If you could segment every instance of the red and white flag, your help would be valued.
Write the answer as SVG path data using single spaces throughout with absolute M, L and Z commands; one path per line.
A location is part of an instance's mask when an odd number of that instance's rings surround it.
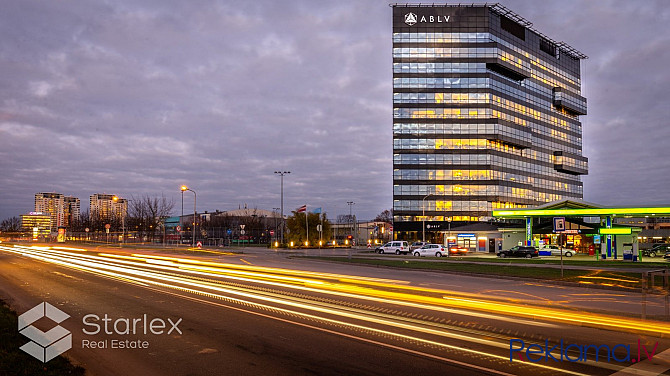
M 306 212 L 307 206 L 308 205 L 304 205 L 296 209 L 296 212 L 299 213 Z

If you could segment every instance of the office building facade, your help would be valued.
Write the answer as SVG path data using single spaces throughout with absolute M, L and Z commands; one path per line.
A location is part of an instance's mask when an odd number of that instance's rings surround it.
M 23 233 L 31 237 L 35 240 L 49 236 L 52 231 L 52 217 L 50 213 L 32 212 L 31 213 L 20 215 L 22 229 Z
M 556 42 L 533 28 L 531 23 L 499 4 L 446 5 L 394 4 L 393 9 L 393 202 L 395 235 L 406 239 L 419 238 L 424 225 L 429 233 L 444 231 L 450 226 L 489 220 L 494 209 L 529 207 L 563 199 L 581 199 L 584 194 L 580 176 L 588 173 L 588 159 L 582 155 L 582 129 L 579 116 L 586 114 L 586 99 L 581 96 L 580 62 L 585 56 L 563 42 Z

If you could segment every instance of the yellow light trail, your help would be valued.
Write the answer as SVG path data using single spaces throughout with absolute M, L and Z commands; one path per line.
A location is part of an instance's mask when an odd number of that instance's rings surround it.
M 353 313 L 345 311 L 342 307 L 331 308 L 286 299 L 261 295 L 222 287 L 214 282 L 199 282 L 183 277 L 168 276 L 140 268 L 146 267 L 177 272 L 189 272 L 201 275 L 229 278 L 245 281 L 303 290 L 432 310 L 505 320 L 510 315 L 548 321 L 558 321 L 580 326 L 592 326 L 613 329 L 621 329 L 656 334 L 670 331 L 668 324 L 602 315 L 587 314 L 580 312 L 530 306 L 471 298 L 448 296 L 435 297 L 410 294 L 412 287 L 394 285 L 383 279 L 376 283 L 373 279 L 335 274 L 295 271 L 284 269 L 235 265 L 235 270 L 223 269 L 229 265 L 189 259 L 164 257 L 149 257 L 139 254 L 126 256 L 102 253 L 96 256 L 90 254 L 72 253 L 46 247 L 0 247 L 6 250 L 65 266 L 145 286 L 150 284 L 173 288 L 183 288 L 172 285 L 178 283 L 187 285 L 189 289 L 200 288 L 283 305 L 389 326 L 440 336 L 470 341 L 499 348 L 506 347 L 495 341 L 487 342 L 478 338 L 452 333 L 446 334 L 439 330 L 398 322 L 406 318 L 391 320 L 376 317 L 362 316 L 360 311 Z M 452 293 L 446 290 L 417 288 L 418 291 L 434 293 Z M 404 292 L 384 291 L 374 287 L 396 289 Z M 291 272 L 295 275 L 306 275 L 313 278 L 288 277 Z M 540 322 L 528 321 L 530 325 L 544 325 Z M 316 280 L 315 275 L 329 280 Z M 152 281 L 146 278 L 158 279 L 165 282 Z M 197 290 L 198 294 L 208 294 L 204 291 Z M 470 310 L 484 312 L 478 314 Z M 494 313 L 505 314 L 500 317 Z M 245 271 L 246 267 L 253 271 Z
M 213 283 L 207 283 L 192 281 L 186 278 L 170 277 L 151 272 L 125 268 L 71 257 L 61 254 L 57 254 L 58 259 L 48 255 L 39 254 L 32 250 L 24 250 L 22 254 L 44 261 L 117 279 L 125 282 L 138 283 L 144 286 L 151 285 L 183 291 L 245 305 L 250 305 L 272 311 L 280 311 L 290 315 L 343 326 L 368 332 L 392 337 L 403 340 L 410 340 L 427 345 L 484 356 L 494 359 L 508 361 L 509 357 L 492 354 L 408 335 L 306 313 L 243 299 L 251 299 L 343 317 L 388 326 L 395 327 L 442 337 L 455 338 L 498 348 L 507 348 L 507 345 L 494 341 L 447 332 L 421 326 L 356 314 L 330 308 L 326 308 L 289 300 L 236 291 L 218 286 Z M 580 375 L 585 374 L 534 363 L 523 363 L 523 365 L 545 369 L 556 372 Z M 475 368 L 501 374 L 506 373 L 474 365 Z M 218 291 L 218 293 L 203 291 L 196 288 Z M 221 293 L 236 295 L 240 298 L 219 294 Z M 454 362 L 450 359 L 436 357 L 447 361 Z M 175 284 L 181 284 L 189 287 L 180 286 Z M 397 347 L 401 350 L 408 350 L 403 348 Z M 157 281 L 148 278 L 159 279 Z M 123 274 L 124 272 L 132 275 Z
M 251 266 L 233 265 L 237 270 L 233 271 L 229 270 L 222 271 L 212 267 L 195 268 L 198 264 L 231 266 L 231 264 L 212 263 L 189 259 L 132 254 L 136 258 L 156 259 L 166 261 L 193 264 L 190 268 L 179 267 L 183 270 L 204 271 L 220 276 L 236 274 L 245 276 L 240 280 L 273 284 L 279 287 L 299 288 L 321 293 L 328 292 L 342 296 L 398 304 L 427 309 L 440 310 L 436 307 L 464 310 L 457 313 L 474 310 L 486 313 L 486 317 L 500 319 L 509 315 L 528 318 L 533 320 L 556 321 L 580 326 L 645 333 L 653 335 L 670 335 L 670 324 L 663 322 L 628 318 L 601 314 L 578 312 L 556 308 L 535 307 L 499 301 L 488 301 L 478 298 L 445 295 L 433 297 L 404 292 L 385 291 L 367 286 L 436 293 L 454 294 L 450 291 L 404 286 L 397 286 L 384 282 L 374 283 L 368 280 L 364 281 L 366 286 L 360 286 L 303 278 L 285 276 L 292 271 L 284 269 Z M 351 282 L 358 279 L 351 276 L 323 273 L 306 272 L 294 271 L 298 275 L 320 275 L 325 277 L 343 279 Z M 245 268 L 270 272 L 280 271 L 282 276 L 274 276 L 268 273 L 244 272 Z M 290 282 L 302 283 L 303 287 L 290 285 Z M 34 249 L 47 250 L 45 246 Z M 274 283 L 279 279 L 285 283 Z M 528 322 L 536 325 L 538 322 Z

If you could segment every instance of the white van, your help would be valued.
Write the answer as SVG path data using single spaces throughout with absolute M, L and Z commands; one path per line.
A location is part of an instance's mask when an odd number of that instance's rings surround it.
M 377 248 L 376 251 L 381 254 L 388 253 L 403 254 L 407 255 L 410 251 L 410 248 L 407 241 L 393 241 L 385 244 Z

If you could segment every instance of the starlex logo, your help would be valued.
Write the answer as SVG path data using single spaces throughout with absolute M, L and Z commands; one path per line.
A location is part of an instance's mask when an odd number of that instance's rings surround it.
M 68 350 L 72 347 L 72 337 L 71 333 L 60 325 L 54 327 L 46 332 L 44 332 L 31 325 L 45 316 L 58 324 L 59 324 L 71 316 L 48 303 L 42 302 L 18 317 L 18 332 L 32 340 L 19 348 L 39 360 L 45 363 Z
M 658 341 L 654 344 L 653 348 L 649 347 L 642 343 L 640 339 L 637 340 L 637 349 L 634 345 L 622 344 L 617 344 L 611 347 L 604 344 L 597 345 L 593 344 L 582 345 L 578 344 L 566 344 L 562 338 L 558 344 L 550 347 L 549 340 L 545 340 L 544 344 L 529 344 L 528 347 L 522 339 L 510 339 L 509 348 L 509 358 L 511 363 L 517 358 L 521 361 L 529 361 L 533 363 L 552 360 L 556 362 L 585 362 L 588 360 L 602 361 L 606 357 L 607 362 L 615 361 L 619 363 L 626 362 L 630 362 L 635 363 L 644 360 L 644 355 L 649 360 L 653 359 L 658 347 Z M 635 358 L 635 351 L 636 350 L 637 356 Z

